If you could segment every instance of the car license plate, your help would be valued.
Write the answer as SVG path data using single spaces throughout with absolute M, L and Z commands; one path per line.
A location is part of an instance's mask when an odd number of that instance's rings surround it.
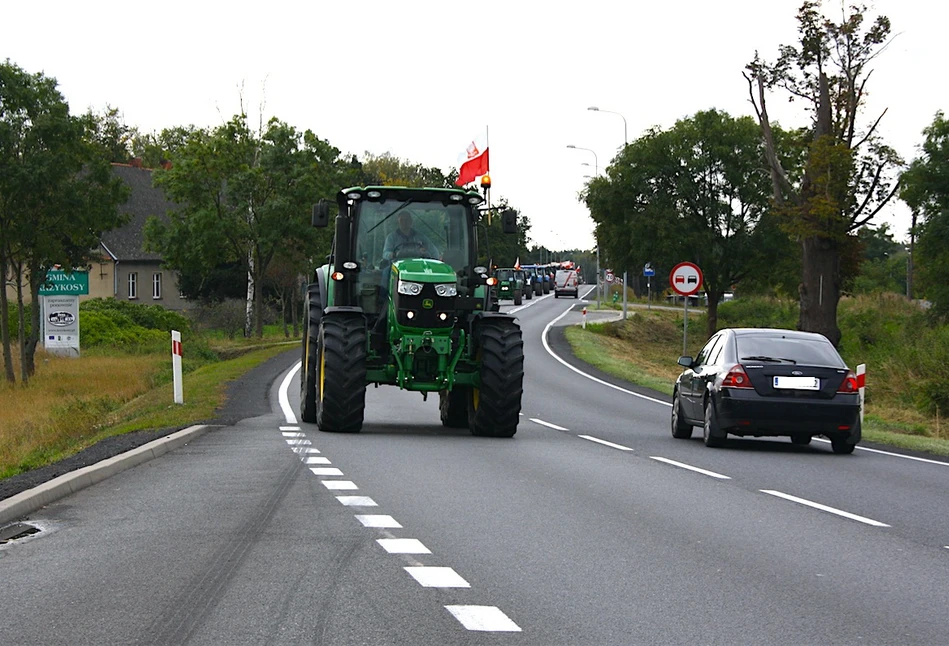
M 820 380 L 816 377 L 803 377 L 781 376 L 775 376 L 773 379 L 773 387 L 778 389 L 820 390 Z

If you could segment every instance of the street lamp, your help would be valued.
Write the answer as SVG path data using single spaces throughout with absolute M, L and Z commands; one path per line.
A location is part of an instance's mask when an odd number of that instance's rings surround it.
M 597 282 L 596 284 L 597 310 L 600 306 L 600 273 L 599 250 L 599 243 L 596 237 L 596 232 L 594 232 L 597 252 L 597 261 L 596 276 Z M 595 162 L 594 166 L 595 172 L 595 176 L 598 176 L 598 158 L 596 152 L 592 149 L 580 147 L 571 144 L 566 146 L 568 149 L 583 150 L 593 153 Z
M 614 111 L 601 109 L 595 106 L 590 106 L 587 110 L 598 112 L 603 112 L 617 115 L 622 118 L 624 125 L 624 152 L 628 142 L 627 122 L 624 115 Z M 628 286 L 627 279 L 627 273 L 624 269 L 623 280 L 623 319 L 625 320 L 627 316 L 627 290 Z
M 594 166 L 595 170 L 594 174 L 598 176 L 598 157 L 595 151 L 591 149 L 582 147 L 575 146 L 575 145 L 570 144 L 566 146 L 568 149 L 583 150 L 590 152 L 593 154 L 595 162 Z
M 627 123 L 625 117 L 620 113 L 608 110 L 601 109 L 595 106 L 587 107 L 590 112 L 591 111 L 601 112 L 615 114 L 619 116 L 623 119 L 624 127 L 624 145 L 628 143 L 627 128 Z

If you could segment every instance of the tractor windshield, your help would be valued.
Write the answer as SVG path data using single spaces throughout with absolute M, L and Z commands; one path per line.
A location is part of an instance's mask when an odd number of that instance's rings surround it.
M 358 280 L 360 305 L 368 314 L 380 311 L 381 303 L 377 296 L 386 279 L 388 263 L 407 258 L 430 258 L 440 260 L 450 265 L 457 273 L 468 267 L 470 250 L 468 213 L 464 205 L 436 202 L 387 200 L 382 202 L 365 201 L 360 204 L 357 220 L 355 246 L 361 267 Z

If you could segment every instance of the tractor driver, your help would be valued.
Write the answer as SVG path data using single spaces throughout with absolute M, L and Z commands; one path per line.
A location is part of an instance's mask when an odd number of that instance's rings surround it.
M 390 262 L 401 257 L 417 257 L 440 258 L 440 252 L 427 236 L 412 227 L 413 221 L 412 214 L 407 211 L 401 211 L 398 216 L 398 228 L 387 236 L 384 243 L 383 258 Z

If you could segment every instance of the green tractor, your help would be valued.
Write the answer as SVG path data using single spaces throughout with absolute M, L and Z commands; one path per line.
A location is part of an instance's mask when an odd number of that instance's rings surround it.
M 498 282 L 495 288 L 498 300 L 513 300 L 514 305 L 521 305 L 523 296 L 524 286 L 524 282 L 523 273 L 513 268 L 501 268 L 495 270 L 494 274 Z
M 383 187 L 343 189 L 336 197 L 335 238 L 328 264 L 318 268 L 306 291 L 307 328 L 303 337 L 300 412 L 303 421 L 316 423 L 321 431 L 358 432 L 363 427 L 366 385 L 394 385 L 401 389 L 439 395 L 441 423 L 448 427 L 465 428 L 476 436 L 511 437 L 516 433 L 523 389 L 523 339 L 514 316 L 499 312 L 491 287 L 496 281 L 484 266 L 478 266 L 477 230 L 483 199 L 477 192 L 454 189 Z M 329 225 L 329 203 L 322 202 L 314 207 L 312 225 L 321 228 Z M 503 232 L 517 233 L 515 211 L 501 213 Z

